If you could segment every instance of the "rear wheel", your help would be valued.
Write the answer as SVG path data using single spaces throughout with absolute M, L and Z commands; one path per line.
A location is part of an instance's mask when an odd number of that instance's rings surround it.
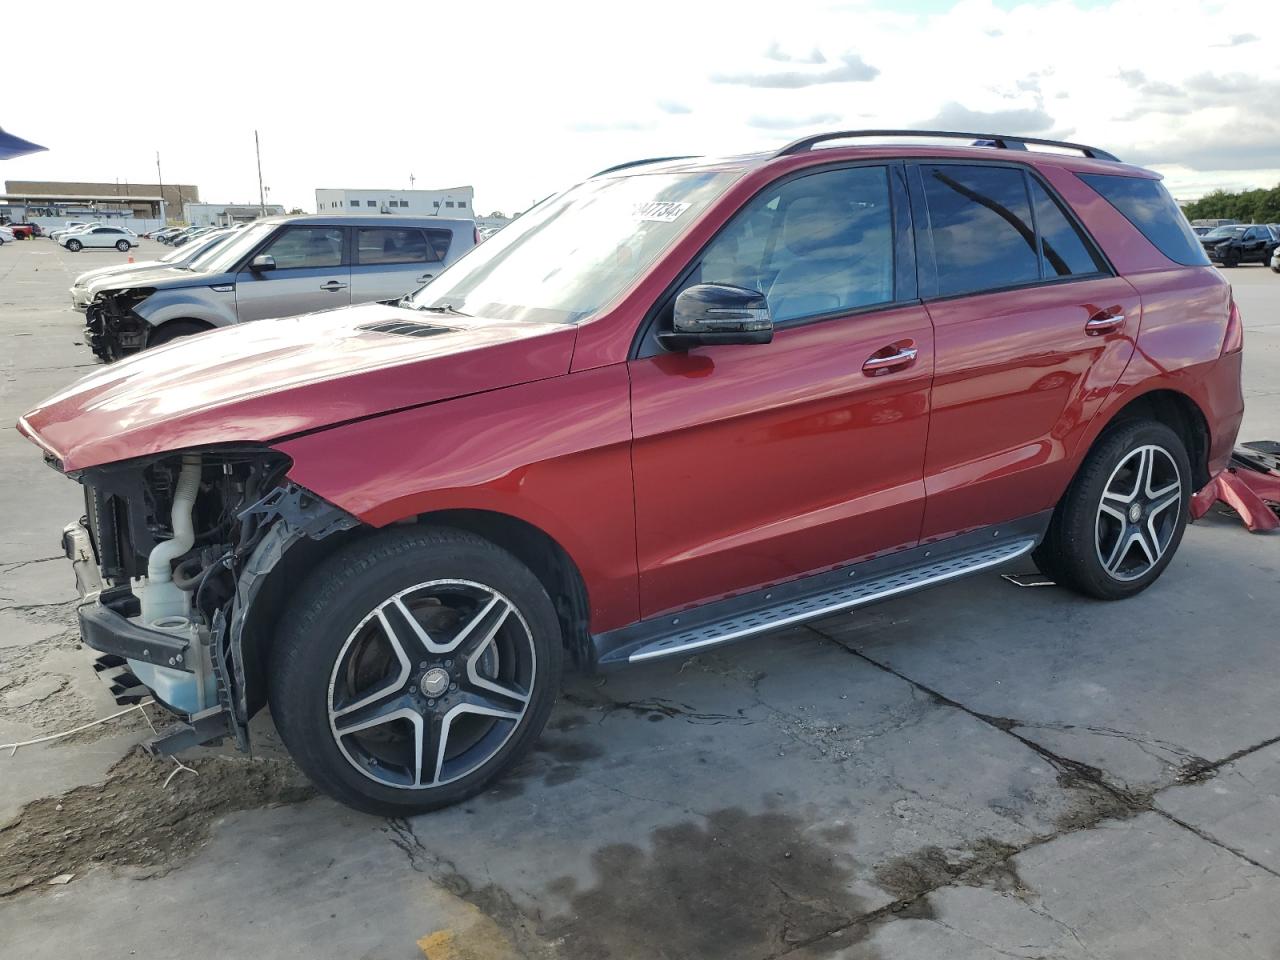
M 1131 421 L 1117 425 L 1093 447 L 1054 513 L 1047 535 L 1033 556 L 1042 571 L 1062 585 L 1097 599 L 1121 599 L 1137 594 L 1153 583 L 1170 563 L 1185 530 L 1191 493 L 1189 459 L 1180 437 L 1166 425 L 1151 421 Z
M 196 320 L 173 320 L 165 324 L 151 333 L 147 341 L 147 347 L 153 347 L 168 343 L 180 338 L 204 332 L 212 328 L 208 325 Z
M 315 571 L 280 620 L 283 625 L 272 651 L 269 683 L 272 714 L 283 739 L 297 763 L 318 786 L 343 803 L 373 814 L 402 817 L 455 803 L 481 790 L 532 748 L 557 696 L 563 656 L 559 621 L 538 578 L 502 548 L 470 534 L 447 529 L 404 529 L 377 535 L 344 548 Z
M 130 248 L 130 245 L 128 241 L 123 239 L 116 242 L 116 247 L 120 252 L 128 252 Z

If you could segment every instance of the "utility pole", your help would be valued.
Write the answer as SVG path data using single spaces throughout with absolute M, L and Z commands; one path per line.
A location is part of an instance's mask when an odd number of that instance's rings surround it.
M 409 176 L 410 188 L 412 192 L 414 187 L 415 179 L 414 175 L 411 173 Z
M 165 214 L 165 206 L 163 190 L 163 182 L 161 168 L 160 155 L 158 151 L 156 153 L 156 160 L 157 172 L 160 200 L 160 218 L 163 226 L 167 221 Z
M 260 215 L 265 217 L 266 213 L 264 191 L 262 177 L 260 151 L 258 132 L 255 128 L 255 152 L 257 160 L 257 168 L 259 184 L 260 206 Z

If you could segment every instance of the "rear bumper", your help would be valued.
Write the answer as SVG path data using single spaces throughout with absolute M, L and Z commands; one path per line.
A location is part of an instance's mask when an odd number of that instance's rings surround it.
M 1211 478 L 1227 468 L 1237 440 L 1244 413 L 1244 402 L 1241 377 L 1243 351 L 1221 356 L 1211 367 L 1203 381 L 1205 396 L 1204 410 L 1207 415 L 1209 428 L 1208 473 Z

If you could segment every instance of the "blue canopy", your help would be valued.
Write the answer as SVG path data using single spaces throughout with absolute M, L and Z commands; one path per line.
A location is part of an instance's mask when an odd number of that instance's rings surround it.
M 8 133 L 0 127 L 0 161 L 47 150 L 47 148 Z

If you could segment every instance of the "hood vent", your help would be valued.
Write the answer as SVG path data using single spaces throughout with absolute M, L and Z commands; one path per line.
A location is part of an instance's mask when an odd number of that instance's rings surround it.
M 416 321 L 388 320 L 359 326 L 355 329 L 362 331 L 377 332 L 393 335 L 422 338 L 454 331 L 450 328 Z

